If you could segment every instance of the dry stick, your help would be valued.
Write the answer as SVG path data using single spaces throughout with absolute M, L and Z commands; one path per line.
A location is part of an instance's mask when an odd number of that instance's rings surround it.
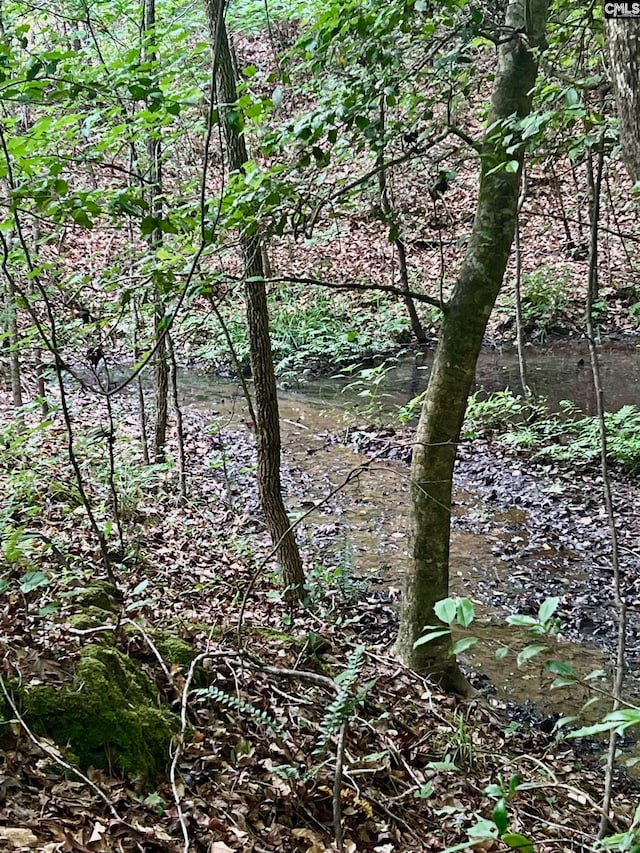
M 120 549 L 123 559 L 125 551 L 125 544 L 123 528 L 120 510 L 120 505 L 115 480 L 115 425 L 113 415 L 113 410 L 111 398 L 107 395 L 106 402 L 108 421 L 108 434 L 106 438 L 108 448 L 109 470 L 109 488 L 111 493 L 112 507 L 112 513 L 115 520 L 118 533 Z M 109 373 L 107 369 L 107 388 L 109 384 Z
M 381 284 L 369 285 L 353 282 L 334 282 L 306 276 L 284 276 L 280 275 L 265 278 L 266 283 L 290 283 L 324 287 L 330 289 L 354 291 L 367 291 L 389 293 L 403 298 L 408 297 L 416 301 L 442 309 L 443 307 L 441 300 L 424 294 L 390 285 Z
M 199 654 L 192 662 L 189 668 L 182 692 L 180 718 L 180 729 L 171 763 L 169 776 L 174 801 L 184 840 L 183 853 L 188 853 L 190 846 L 189 834 L 184 813 L 181 804 L 181 797 L 177 788 L 176 773 L 178 762 L 184 750 L 184 740 L 187 727 L 187 705 L 190 686 L 195 674 L 196 667 L 200 661 L 207 657 L 208 653 L 206 651 Z
M 171 387 L 172 401 L 176 419 L 176 427 L 178 451 L 178 486 L 180 503 L 184 504 L 187 496 L 186 485 L 186 460 L 184 440 L 183 415 L 179 400 L 176 357 L 173 345 L 172 337 L 169 333 L 167 336 L 167 349 L 169 360 L 169 375 Z
M 144 389 L 141 376 L 137 375 L 136 382 L 139 409 L 140 415 L 140 438 L 142 447 L 143 459 L 144 464 L 148 465 L 150 461 L 146 422 L 146 407 L 145 402 Z M 137 363 L 140 356 L 138 344 L 140 328 L 139 327 L 139 314 L 135 297 L 132 301 L 134 326 L 133 337 L 134 357 Z
M 83 773 L 77 768 L 65 761 L 58 752 L 36 737 L 18 710 L 7 688 L 2 674 L 0 674 L 0 687 L 5 699 L 16 719 L 31 741 L 44 753 L 62 767 L 73 774 L 77 777 L 99 796 L 100 799 L 105 803 L 114 819 L 119 823 L 123 822 L 112 803 L 101 789 Z
M 336 764 L 334 777 L 333 798 L 333 814 L 334 832 L 337 850 L 342 852 L 343 846 L 342 816 L 341 801 L 344 757 L 347 729 L 348 731 L 348 720 L 345 718 L 340 729 L 336 751 Z
M 617 532 L 607 456 L 607 439 L 605 417 L 604 392 L 595 341 L 593 318 L 593 304 L 598 288 L 598 226 L 604 157 L 604 152 L 601 139 L 598 154 L 596 172 L 594 176 L 592 155 L 587 159 L 587 178 L 591 197 L 588 284 L 586 304 L 586 326 L 592 374 L 596 399 L 596 407 L 600 441 L 600 466 L 603 483 L 603 496 L 607 517 L 612 551 L 611 556 L 613 575 L 613 593 L 618 625 L 615 672 L 613 688 L 613 712 L 619 708 L 624 680 L 626 641 L 626 604 L 622 595 Z M 616 751 L 617 734 L 613 729 L 610 733 L 606 766 L 601 819 L 598 838 L 602 839 L 608 834 L 610 823 L 608 816 L 611 804 Z
M 410 287 L 405 244 L 399 233 L 399 226 L 395 217 L 389 194 L 387 176 L 387 171 L 384 166 L 384 158 L 385 134 L 386 126 L 385 98 L 383 94 L 380 99 L 379 120 L 379 128 L 381 143 L 376 160 L 376 164 L 379 168 L 378 177 L 378 187 L 382 222 L 389 227 L 389 240 L 393 242 L 397 251 L 399 275 L 404 295 L 404 300 L 413 333 L 417 341 L 422 344 L 426 343 L 426 335 L 412 298 L 409 294 Z

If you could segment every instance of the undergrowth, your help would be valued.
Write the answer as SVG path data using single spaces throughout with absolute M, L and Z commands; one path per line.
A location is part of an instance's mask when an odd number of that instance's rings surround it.
M 575 465 L 587 465 L 596 462 L 601 454 L 598 421 L 596 416 L 584 415 L 579 408 L 569 401 L 561 401 L 559 412 L 552 412 L 544 400 L 532 401 L 506 390 L 488 394 L 480 389 L 469 400 L 462 437 L 469 439 L 489 436 L 514 449 L 531 452 L 533 458 L 565 462 Z M 626 471 L 633 474 L 640 470 L 640 412 L 634 405 L 625 405 L 615 412 L 604 413 L 607 438 L 607 454 L 610 461 L 619 465 Z

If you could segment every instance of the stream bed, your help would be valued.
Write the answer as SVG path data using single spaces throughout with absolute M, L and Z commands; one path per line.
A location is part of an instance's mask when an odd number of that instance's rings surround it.
M 505 621 L 508 611 L 534 615 L 546 596 L 560 597 L 559 615 L 567 627 L 554 643 L 551 657 L 570 663 L 580 678 L 595 670 L 607 670 L 617 628 L 612 604 L 609 537 L 597 471 L 566 473 L 497 451 L 487 442 L 461 445 L 454 494 L 451 561 L 451 593 L 470 597 L 475 603 L 477 620 L 472 631 L 480 641 L 464 655 L 469 668 L 479 674 L 478 684 L 505 702 L 532 707 L 541 719 L 578 713 L 590 693 L 581 685 L 551 691 L 552 676 L 536 661 L 518 669 L 515 656 L 525 643 Z M 283 453 L 283 483 L 288 509 L 294 518 L 325 500 L 305 518 L 298 533 L 319 577 L 338 579 L 366 622 L 367 603 L 386 609 L 388 618 L 376 621 L 376 642 L 391 644 L 395 633 L 395 604 L 401 589 L 408 538 L 410 431 L 381 430 L 373 450 L 386 441 L 395 451 L 378 457 L 345 488 L 326 497 L 369 458 L 349 445 L 349 432 L 362 423 L 360 390 L 353 377 L 310 379 L 279 394 Z M 567 398 L 587 412 L 594 412 L 594 399 L 586 344 L 565 344 L 527 354 L 531 385 L 554 407 Z M 616 482 L 616 506 L 620 523 L 625 590 L 630 599 L 628 696 L 640 699 L 640 650 L 635 639 L 639 636 L 640 578 L 637 563 L 639 521 L 637 503 L 638 489 L 634 483 Z M 207 412 L 222 437 L 247 428 L 248 415 L 239 385 L 186 370 L 179 379 L 185 404 Z M 640 406 L 640 347 L 610 343 L 601 351 L 607 408 L 615 410 L 628 402 Z M 431 355 L 406 358 L 384 374 L 376 389 L 377 398 L 390 414 L 425 388 Z M 478 388 L 521 390 L 515 354 L 483 353 L 476 372 Z M 507 645 L 515 651 L 505 660 L 496 660 L 496 648 Z M 229 448 L 229 481 L 234 483 L 233 448 Z M 589 719 L 598 719 L 607 708 L 592 706 Z

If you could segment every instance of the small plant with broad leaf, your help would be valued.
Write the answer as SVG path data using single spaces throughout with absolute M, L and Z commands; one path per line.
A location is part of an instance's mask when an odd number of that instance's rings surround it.
M 454 598 L 450 597 L 437 602 L 434 608 L 435 614 L 442 624 L 425 626 L 424 630 L 428 632 L 415 641 L 414 646 L 422 645 L 449 634 L 452 625 L 456 624 L 463 628 L 469 627 L 475 618 L 475 609 L 472 601 L 467 598 Z M 477 643 L 479 638 L 471 636 L 463 638 L 453 643 L 451 650 L 452 654 L 459 654 Z

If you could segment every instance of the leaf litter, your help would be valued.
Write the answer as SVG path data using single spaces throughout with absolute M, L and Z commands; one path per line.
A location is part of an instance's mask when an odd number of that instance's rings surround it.
M 436 851 L 466 841 L 480 818 L 489 818 L 496 802 L 485 791 L 498 780 L 518 777 L 521 784 L 509 806 L 509 830 L 534 840 L 538 851 L 592 850 L 598 827 L 601 772 L 597 754 L 576 748 L 533 725 L 512 726 L 506 705 L 481 698 L 463 701 L 442 693 L 394 659 L 391 636 L 396 613 L 388 598 L 367 594 L 351 601 L 329 581 L 312 591 L 306 609 L 291 615 L 274 591 L 273 578 L 261 574 L 249 599 L 239 640 L 240 597 L 269 548 L 252 483 L 253 438 L 245 429 L 223 435 L 230 466 L 237 466 L 232 507 L 224 474 L 208 464 L 219 449 L 220 436 L 207 434 L 203 414 L 189 410 L 186 415 L 190 499 L 181 507 L 169 472 L 161 472 L 141 491 L 124 533 L 131 550 L 118 567 L 119 593 L 111 599 L 101 624 L 77 629 L 71 617 L 82 609 L 81 594 L 103 572 L 84 517 L 41 494 L 42 512 L 28 519 L 29 531 L 57 544 L 58 553 L 46 548 L 29 557 L 50 582 L 22 593 L 18 584 L 26 564 L 17 557 L 2 608 L 3 680 L 57 686 L 69 681 L 81 647 L 104 636 L 151 676 L 160 703 L 184 716 L 173 746 L 174 774 L 150 783 L 110 770 L 87 769 L 87 777 L 106 797 L 118 819 L 94 790 L 55 761 L 67 746 L 31 736 L 16 718 L 0 731 L 0 838 L 7 850 L 78 851 L 183 850 L 185 834 L 193 851 L 335 851 L 335 822 L 339 819 L 344 851 Z M 166 631 L 185 642 L 199 661 L 195 677 L 188 664 L 157 652 Z M 614 818 L 623 826 L 632 815 L 635 784 L 619 775 Z M 133 426 L 129 400 L 116 401 L 124 436 Z M 475 836 L 468 849 L 504 850 L 497 838 Z M 47 437 L 52 455 L 64 445 L 63 433 L 53 427 Z M 85 430 L 100 419 L 99 406 L 81 411 Z M 336 778 L 336 756 L 341 755 L 342 770 Z M 6 397 L 2 417 L 12 417 Z M 55 472 L 63 479 L 62 454 Z

